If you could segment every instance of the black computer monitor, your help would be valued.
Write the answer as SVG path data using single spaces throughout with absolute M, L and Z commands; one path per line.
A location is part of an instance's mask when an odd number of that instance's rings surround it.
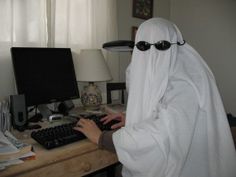
M 43 48 L 21 47 L 12 47 L 11 52 L 15 77 L 18 94 L 25 94 L 26 106 L 36 106 L 44 104 L 48 104 L 54 102 L 61 102 L 67 100 L 71 100 L 79 97 L 79 94 L 71 52 L 70 48 Z

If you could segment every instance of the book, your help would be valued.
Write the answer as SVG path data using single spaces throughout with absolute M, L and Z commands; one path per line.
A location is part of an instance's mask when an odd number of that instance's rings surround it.
M 27 158 L 25 157 L 35 156 L 35 154 L 33 152 L 32 145 L 22 142 L 14 137 L 9 131 L 5 131 L 4 133 L 2 132 L 0 132 L 0 162 L 7 161 L 15 159 L 19 159 L 22 157 Z

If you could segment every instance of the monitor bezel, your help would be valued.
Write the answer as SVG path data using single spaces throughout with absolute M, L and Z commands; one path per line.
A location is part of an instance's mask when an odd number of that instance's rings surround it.
M 20 81 L 21 83 L 22 78 L 18 78 L 20 77 L 17 72 L 16 69 L 16 59 L 14 53 L 15 48 L 17 50 L 21 49 L 26 50 L 46 50 L 50 51 L 55 50 L 67 50 L 67 53 L 69 50 L 69 56 L 71 68 L 73 84 L 72 84 L 74 88 L 74 94 L 73 94 L 70 96 L 63 96 L 56 98 L 52 98 L 46 99 L 39 101 L 35 102 L 26 102 L 26 106 L 28 107 L 32 106 L 36 106 L 44 104 L 49 104 L 57 102 L 61 102 L 69 100 L 77 99 L 80 97 L 79 90 L 76 78 L 75 70 L 73 60 L 72 53 L 70 48 L 58 48 L 40 47 L 11 47 L 10 52 L 11 50 L 11 56 L 13 65 L 13 69 L 15 80 L 17 93 L 20 94 L 25 94 L 26 97 L 31 95 L 27 95 L 27 94 L 21 91 L 25 90 L 20 87 L 22 87 Z M 26 100 L 28 100 L 27 97 Z

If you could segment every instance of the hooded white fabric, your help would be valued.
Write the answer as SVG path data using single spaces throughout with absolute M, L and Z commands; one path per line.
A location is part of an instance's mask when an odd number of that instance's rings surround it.
M 113 140 L 119 160 L 123 165 L 122 175 L 125 177 L 236 177 L 236 153 L 223 105 L 212 73 L 201 57 L 191 46 L 187 44 L 180 46 L 173 44 L 168 50 L 164 51 L 158 50 L 152 45 L 150 49 L 146 51 L 140 51 L 135 47 L 133 52 L 132 59 L 127 71 L 127 86 L 129 89 L 129 94 L 126 115 L 126 125 L 122 128 L 113 134 Z M 172 42 L 183 42 L 183 38 L 177 27 L 172 23 L 166 20 L 159 18 L 154 18 L 144 22 L 138 29 L 135 41 L 145 41 L 152 44 L 161 40 L 166 40 Z

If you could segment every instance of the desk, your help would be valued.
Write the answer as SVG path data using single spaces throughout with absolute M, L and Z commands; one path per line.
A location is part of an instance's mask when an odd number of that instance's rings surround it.
M 85 175 L 93 172 L 118 162 L 116 154 L 110 152 L 105 150 L 98 149 L 97 145 L 93 144 L 87 139 L 50 150 L 46 150 L 29 136 L 30 132 L 26 133 L 18 133 L 17 138 L 21 139 L 25 142 L 33 145 L 36 156 L 36 160 L 28 160 L 21 164 L 8 167 L 6 170 L 0 172 L 0 177 L 76 177 Z

